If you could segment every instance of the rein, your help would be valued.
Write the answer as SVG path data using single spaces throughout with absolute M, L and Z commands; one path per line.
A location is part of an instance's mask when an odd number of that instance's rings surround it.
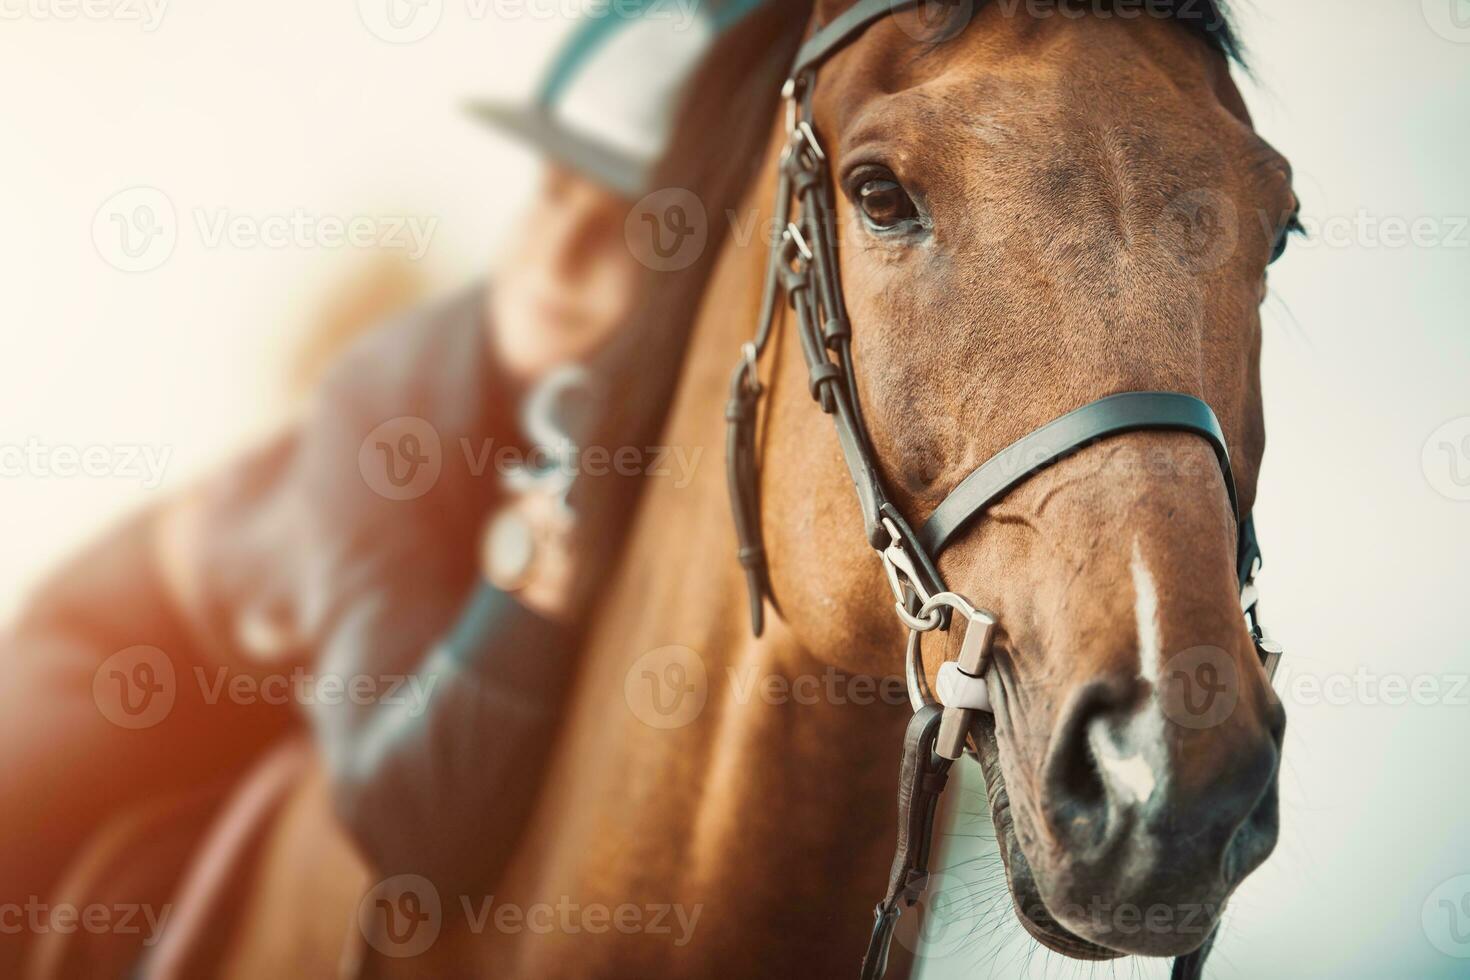
M 754 338 L 743 345 L 727 404 L 727 478 L 754 634 L 762 634 L 766 599 L 779 609 L 772 591 L 762 529 L 756 423 L 764 390 L 757 370 L 775 329 L 783 299 L 790 305 L 807 369 L 810 395 L 832 420 L 862 514 L 866 539 L 881 561 L 894 598 L 895 613 L 908 631 L 905 671 L 914 716 L 907 730 L 898 790 L 898 840 L 887 891 L 878 906 L 861 976 L 868 980 L 884 975 L 894 927 L 903 908 L 916 904 L 926 887 L 935 813 L 951 764 L 965 753 L 974 711 L 989 711 L 985 680 L 997 618 L 946 587 L 936 561 L 953 539 L 999 499 L 1037 473 L 1097 441 L 1123 433 L 1147 430 L 1189 432 L 1208 441 L 1218 461 L 1239 531 L 1237 559 L 1243 614 L 1268 677 L 1273 676 L 1282 651 L 1261 626 L 1254 578 L 1261 564 L 1252 519 L 1241 515 L 1225 437 L 1212 409 L 1196 396 L 1173 392 L 1127 392 L 1102 398 L 1055 419 L 1001 451 L 966 477 L 916 531 L 887 496 L 859 399 L 852 350 L 852 329 L 844 301 L 832 228 L 836 219 L 829 159 L 814 129 L 812 97 L 820 67 L 873 23 L 925 0 L 861 0 L 803 43 L 783 90 L 787 123 L 775 203 L 776 226 L 784 229 L 768 260 L 761 312 Z M 926 680 L 919 651 L 922 634 L 952 629 L 956 618 L 966 623 L 960 656 L 940 668 L 937 699 Z M 1198 977 L 1211 942 L 1175 961 L 1175 980 Z

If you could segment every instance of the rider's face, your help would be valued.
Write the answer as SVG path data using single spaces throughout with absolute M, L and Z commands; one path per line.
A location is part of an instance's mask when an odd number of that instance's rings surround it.
M 494 276 L 490 294 L 491 331 L 500 359 L 507 369 L 522 377 L 536 377 L 559 363 L 581 360 L 605 343 L 630 316 L 641 267 L 624 242 L 624 221 L 632 203 L 600 185 L 566 169 L 551 164 L 536 195 Z

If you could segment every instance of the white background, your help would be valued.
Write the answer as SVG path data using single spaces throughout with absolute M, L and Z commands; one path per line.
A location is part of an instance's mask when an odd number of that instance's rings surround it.
M 304 336 L 341 295 L 390 272 L 405 296 L 442 292 L 485 269 L 536 172 L 527 153 L 465 120 L 456 107 L 466 96 L 527 92 L 566 19 L 476 17 L 464 0 L 438 0 L 438 27 L 415 44 L 390 44 L 371 33 L 353 2 L 191 0 L 166 7 L 155 31 L 131 20 L 63 19 L 64 0 L 0 0 L 0 392 L 0 445 L 146 447 L 169 454 L 163 485 L 149 490 L 136 476 L 68 477 L 33 472 L 0 477 L 0 614 L 13 608 L 42 571 L 121 513 L 180 489 L 290 409 L 289 365 Z M 1289 649 L 1281 687 L 1290 712 L 1280 848 L 1241 892 L 1211 969 L 1214 977 L 1470 975 L 1470 960 L 1447 957 L 1431 940 L 1455 947 L 1439 899 L 1470 893 L 1470 881 L 1439 884 L 1470 872 L 1470 705 L 1444 697 L 1470 669 L 1470 503 L 1450 499 L 1469 472 L 1470 344 L 1470 232 L 1455 227 L 1470 211 L 1470 26 L 1464 0 L 1277 0 L 1238 12 L 1259 84 L 1244 83 L 1260 130 L 1292 158 L 1315 242 L 1298 242 L 1272 275 L 1265 374 L 1270 444 L 1257 517 L 1269 563 L 1263 583 L 1269 620 Z M 197 213 L 263 216 L 300 210 L 339 217 L 409 215 L 439 220 L 427 254 L 417 263 L 383 250 L 346 247 L 209 247 L 195 225 Z M 158 269 L 126 274 L 109 265 L 92 239 L 93 217 L 115 193 L 140 184 L 162 190 L 179 215 L 177 248 Z M 1012 946 L 955 975 L 1091 976 L 1094 969 Z M 1440 686 L 1439 704 L 1384 704 L 1383 678 L 1427 675 Z M 1393 245 L 1391 224 L 1431 218 L 1438 244 Z M 1302 676 L 1347 676 L 1347 699 L 1303 696 Z M 1102 977 L 1153 971 L 1127 962 L 1100 968 Z

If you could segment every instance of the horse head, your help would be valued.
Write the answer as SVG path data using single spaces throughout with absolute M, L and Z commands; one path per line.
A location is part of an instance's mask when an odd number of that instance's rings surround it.
M 1173 391 L 1201 398 L 1217 414 L 1239 486 L 1238 512 L 1211 445 L 1191 432 L 1137 431 L 1099 440 L 1023 481 L 956 536 L 939 563 L 948 584 L 993 613 L 998 625 L 986 686 L 994 716 L 975 728 L 1013 898 L 1023 923 L 1041 943 L 1074 956 L 1181 955 L 1202 946 L 1235 888 L 1274 848 L 1278 825 L 1276 783 L 1284 720 L 1243 617 L 1237 571 L 1238 515 L 1250 513 L 1265 441 L 1258 366 L 1268 265 L 1280 254 L 1297 208 L 1287 161 L 1255 132 L 1220 45 L 1176 15 L 1037 14 L 997 1 L 942 38 L 916 15 L 879 20 L 823 64 L 810 115 L 832 177 L 833 231 L 851 332 L 851 365 L 874 456 L 891 502 L 916 526 L 977 466 L 1048 421 L 1109 394 Z M 762 518 L 772 592 L 786 626 L 805 648 L 845 671 L 891 675 L 901 646 L 888 587 L 870 549 L 829 418 L 812 407 L 812 378 L 800 345 L 777 331 L 761 432 Z M 929 680 L 958 653 L 962 630 L 929 635 L 923 651 Z M 830 24 L 851 4 L 818 3 L 817 21 Z

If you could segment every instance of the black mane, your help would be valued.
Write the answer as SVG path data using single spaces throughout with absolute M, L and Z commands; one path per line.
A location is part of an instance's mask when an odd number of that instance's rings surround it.
M 1214 0 L 1167 0 L 1159 6 L 1168 9 L 1170 15 L 1212 48 L 1229 60 L 1244 67 L 1244 50 L 1233 27 L 1230 11 L 1225 3 Z

